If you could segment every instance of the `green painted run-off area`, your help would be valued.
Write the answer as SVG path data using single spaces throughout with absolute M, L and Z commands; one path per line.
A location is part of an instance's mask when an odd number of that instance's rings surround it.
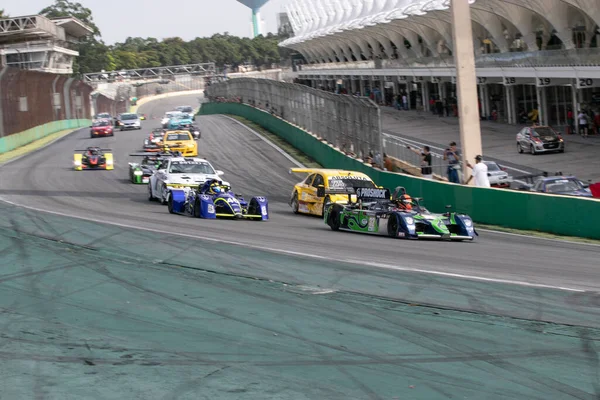
M 314 136 L 282 119 L 248 105 L 237 103 L 204 103 L 199 114 L 229 114 L 241 116 L 257 124 L 279 136 L 326 168 L 336 168 L 361 171 L 369 175 L 377 184 L 393 189 L 398 186 L 404 186 L 413 197 L 423 197 L 427 208 L 433 211 L 441 212 L 445 210 L 446 205 L 451 205 L 459 212 L 467 213 L 478 223 L 501 226 L 515 229 L 547 232 L 552 234 L 600 239 L 600 200 L 529 193 L 508 190 L 476 188 L 434 181 L 379 170 L 347 156 Z

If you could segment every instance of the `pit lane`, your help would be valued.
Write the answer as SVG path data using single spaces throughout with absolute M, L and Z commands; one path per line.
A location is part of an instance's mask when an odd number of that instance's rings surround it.
M 242 221 L 208 221 L 170 215 L 165 207 L 148 201 L 146 185 L 132 185 L 128 179 L 129 154 L 140 150 L 144 137 L 159 124 L 159 119 L 166 111 L 183 104 L 197 105 L 197 94 L 153 101 L 140 107 L 139 112 L 149 116 L 141 131 L 116 132 L 115 137 L 91 139 L 86 128 L 39 151 L 3 167 L 0 194 L 3 199 L 20 205 L 129 226 L 220 240 L 321 259 L 325 269 L 329 260 L 344 260 L 359 264 L 366 273 L 375 273 L 379 269 L 424 272 L 464 278 L 597 291 L 600 287 L 598 263 L 599 248 L 595 246 L 484 232 L 474 243 L 423 242 L 405 241 L 332 231 L 318 218 L 293 215 L 287 203 L 292 187 L 302 177 L 287 174 L 292 163 L 275 149 L 234 121 L 222 116 L 208 116 L 196 117 L 203 134 L 198 144 L 200 155 L 210 160 L 216 168 L 222 170 L 235 191 L 246 196 L 265 195 L 269 200 L 271 220 L 265 223 Z M 72 171 L 73 151 L 92 145 L 114 149 L 115 171 Z M 368 288 L 370 294 L 378 294 L 376 288 Z

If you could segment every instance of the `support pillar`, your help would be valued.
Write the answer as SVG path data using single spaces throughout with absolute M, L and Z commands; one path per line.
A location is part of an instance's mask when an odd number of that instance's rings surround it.
M 493 110 L 492 109 L 490 101 L 490 95 L 489 91 L 490 87 L 488 84 L 484 84 L 484 101 L 486 112 L 486 116 L 491 116 Z
M 427 85 L 424 81 L 420 83 L 421 87 L 421 94 L 423 107 L 424 111 L 430 111 L 429 106 L 429 102 L 427 90 Z
M 462 152 L 463 179 L 467 180 L 471 175 L 471 171 L 467 166 L 467 161 L 474 165 L 476 155 L 482 154 L 482 147 L 480 123 L 477 113 L 477 86 L 474 55 L 472 23 L 468 0 L 451 0 L 452 29 L 453 31 L 454 55 L 457 77 L 457 90 L 460 132 Z M 471 185 L 475 184 L 472 179 Z
M 359 88 L 360 96 L 365 96 L 365 80 L 362 79 L 362 76 L 359 82 Z
M 572 133 L 578 133 L 579 131 L 579 121 L 578 117 L 579 111 L 578 92 L 575 81 L 571 84 L 572 102 L 572 107 L 574 119 L 574 126 L 575 132 Z
M 542 100 L 543 94 L 543 88 L 541 87 L 536 87 L 536 103 L 537 103 L 535 107 L 538 111 L 538 123 L 541 125 L 545 125 L 545 111 L 542 103 L 543 99 Z
M 358 91 L 356 79 L 353 78 L 353 76 L 350 80 L 351 84 L 351 89 L 352 93 L 350 94 L 355 95 L 356 95 L 357 91 Z

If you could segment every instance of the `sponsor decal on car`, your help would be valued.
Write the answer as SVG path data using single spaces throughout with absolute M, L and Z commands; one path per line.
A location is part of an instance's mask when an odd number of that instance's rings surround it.
M 215 209 L 214 205 L 210 204 L 208 206 L 208 213 L 215 213 Z
M 356 193 L 359 198 L 380 199 L 388 199 L 389 197 L 389 192 L 387 189 L 371 188 L 357 188 Z

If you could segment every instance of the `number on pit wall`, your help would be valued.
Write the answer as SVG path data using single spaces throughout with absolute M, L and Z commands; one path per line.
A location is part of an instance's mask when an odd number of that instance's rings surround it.
M 579 88 L 592 87 L 594 83 L 593 79 L 585 78 L 579 78 L 578 85 Z
M 504 83 L 507 85 L 511 85 L 516 83 L 516 78 L 512 77 L 505 77 L 504 79 Z
M 551 79 L 549 78 L 538 78 L 538 86 L 549 86 L 551 83 Z

